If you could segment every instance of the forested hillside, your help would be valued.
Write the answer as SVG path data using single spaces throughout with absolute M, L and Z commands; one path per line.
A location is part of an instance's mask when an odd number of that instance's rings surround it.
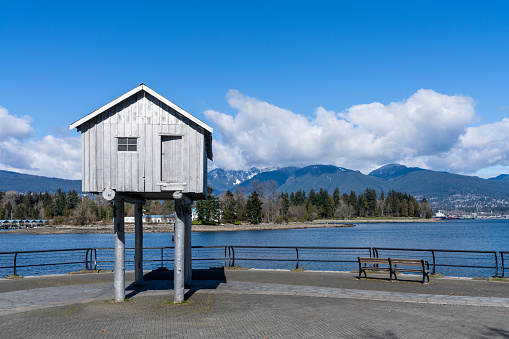
M 56 193 L 58 189 L 67 192 L 74 190 L 80 194 L 82 187 L 81 180 L 71 180 L 38 176 L 0 170 L 0 191 L 6 192 L 9 191 L 14 191 L 22 193 L 33 192 L 43 192 Z

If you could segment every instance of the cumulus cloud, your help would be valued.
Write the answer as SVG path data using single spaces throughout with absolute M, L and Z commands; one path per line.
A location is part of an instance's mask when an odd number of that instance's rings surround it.
M 397 163 L 439 170 L 447 170 L 460 173 L 472 174 L 487 166 L 508 164 L 509 139 L 506 132 L 509 125 L 509 120 L 505 119 L 498 123 L 476 127 L 468 127 L 475 119 L 475 101 L 469 97 L 458 95 L 444 95 L 431 90 L 421 89 L 407 99 L 385 105 L 378 102 L 353 106 L 339 113 L 318 106 L 311 119 L 233 90 L 228 92 L 226 98 L 230 106 L 238 112 L 233 116 L 210 110 L 204 112 L 205 116 L 214 123 L 216 133 L 221 135 L 220 141 L 215 141 L 215 166 L 228 169 L 242 169 L 249 167 L 299 166 L 319 163 L 336 165 L 366 172 L 388 163 Z
M 40 140 L 35 140 L 31 139 L 34 133 L 32 126 L 32 120 L 28 115 L 21 118 L 10 115 L 6 108 L 0 107 L 0 169 L 30 174 L 70 179 L 81 179 L 81 141 L 79 137 L 67 137 L 69 136 L 56 137 L 49 135 Z
M 447 152 L 430 157 L 427 162 L 432 166 L 439 166 L 440 163 L 445 161 L 449 171 L 463 173 L 476 173 L 481 174 L 485 172 L 490 173 L 487 169 L 495 167 L 500 168 L 509 167 L 509 129 L 509 119 L 505 118 L 502 121 L 490 124 L 487 124 L 476 127 L 468 127 L 465 133 L 460 136 L 457 143 Z
M 31 126 L 32 120 L 30 116 L 17 117 L 9 114 L 8 110 L 1 106 L 0 107 L 0 141 L 11 139 L 19 140 L 26 139 L 32 136 L 35 132 Z

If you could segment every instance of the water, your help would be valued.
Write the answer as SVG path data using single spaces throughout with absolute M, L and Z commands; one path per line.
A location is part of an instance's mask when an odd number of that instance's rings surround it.
M 192 232 L 192 246 L 285 246 L 308 247 L 375 247 L 486 251 L 509 251 L 509 220 L 457 220 L 449 222 L 417 223 L 393 223 L 359 224 L 354 227 L 286 230 L 237 231 L 233 232 Z M 0 231 L 0 252 L 59 249 L 68 248 L 114 248 L 114 239 L 112 234 L 75 234 L 41 235 L 15 234 Z M 145 233 L 144 238 L 144 247 L 160 247 L 173 246 L 170 233 Z M 32 274 L 43 274 L 50 271 L 48 267 L 40 268 L 24 268 L 25 272 Z M 128 233 L 126 237 L 126 247 L 134 247 L 134 234 Z M 0 266 L 7 266 L 4 259 L 0 258 Z M 173 253 L 166 253 L 166 257 L 171 261 Z M 4 272 L 0 270 L 0 276 L 5 276 Z M 151 268 L 149 263 L 144 267 Z M 128 252 L 126 258 L 132 255 Z M 213 263 L 220 265 L 220 261 Z
M 448 222 L 418 223 L 397 223 L 359 224 L 354 227 L 286 230 L 250 231 L 226 232 L 193 233 L 192 238 L 193 245 L 211 246 L 218 245 L 294 246 L 347 247 L 387 247 L 433 249 L 443 249 L 488 251 L 509 251 L 509 220 L 489 220 L 485 221 L 473 220 L 459 220 Z

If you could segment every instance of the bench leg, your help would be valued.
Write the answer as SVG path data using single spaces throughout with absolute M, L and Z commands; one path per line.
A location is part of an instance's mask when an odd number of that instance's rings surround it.
M 359 272 L 358 279 L 361 279 L 361 274 L 364 273 L 364 277 L 367 278 L 366 271 L 365 272 L 365 267 L 363 268 L 359 260 Z

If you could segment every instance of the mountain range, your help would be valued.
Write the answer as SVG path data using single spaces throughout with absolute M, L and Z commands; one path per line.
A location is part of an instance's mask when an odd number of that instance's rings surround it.
M 468 205 L 476 204 L 480 201 L 493 204 L 495 200 L 497 205 L 509 206 L 509 175 L 502 175 L 489 179 L 428 170 L 415 167 L 408 167 L 397 164 L 389 164 L 377 169 L 366 175 L 358 171 L 329 165 L 313 165 L 301 168 L 290 167 L 258 172 L 251 168 L 248 180 L 242 180 L 234 175 L 240 175 L 241 171 L 229 171 L 229 184 L 216 182 L 216 178 L 221 178 L 223 170 L 217 168 L 209 173 L 208 182 L 218 193 L 223 192 L 227 189 L 233 190 L 237 186 L 246 188 L 249 193 L 252 181 L 266 182 L 272 179 L 276 184 L 278 191 L 291 193 L 300 190 L 308 192 L 312 188 L 316 191 L 321 188 L 326 189 L 331 194 L 337 186 L 342 194 L 354 191 L 358 194 L 369 188 L 375 189 L 378 193 L 392 190 L 408 193 L 418 198 L 424 197 L 442 206 L 454 202 L 456 206 L 469 201 Z
M 25 193 L 29 191 L 34 192 L 43 193 L 47 191 L 49 193 L 55 193 L 60 188 L 62 191 L 67 192 L 75 190 L 80 194 L 82 187 L 81 180 L 71 180 L 56 178 L 24 174 L 8 171 L 0 170 L 0 191 L 4 192 L 11 191 L 16 191 L 21 193 Z
M 273 169 L 265 169 L 251 168 L 246 171 L 238 171 L 218 169 L 211 170 L 208 174 L 208 184 L 213 187 L 216 193 L 220 193 L 240 187 L 244 188 L 246 192 L 250 192 L 253 181 L 264 182 L 273 181 L 278 191 L 290 193 L 302 190 L 308 192 L 312 188 L 317 192 L 320 188 L 325 189 L 331 194 L 337 186 L 342 194 L 353 191 L 359 194 L 367 188 L 375 189 L 379 193 L 391 190 L 408 193 L 418 198 L 425 197 L 436 206 L 444 207 L 470 207 L 475 206 L 494 207 L 509 206 L 509 174 L 503 174 L 489 179 L 428 170 L 415 167 L 408 167 L 397 164 L 390 164 L 379 168 L 366 175 L 358 171 L 330 165 L 314 165 L 303 167 L 288 167 Z M 74 190 L 81 194 L 81 181 L 45 177 L 0 170 L 0 191 L 6 192 L 11 190 L 25 193 L 29 191 L 54 193 L 59 188 L 66 192 Z

